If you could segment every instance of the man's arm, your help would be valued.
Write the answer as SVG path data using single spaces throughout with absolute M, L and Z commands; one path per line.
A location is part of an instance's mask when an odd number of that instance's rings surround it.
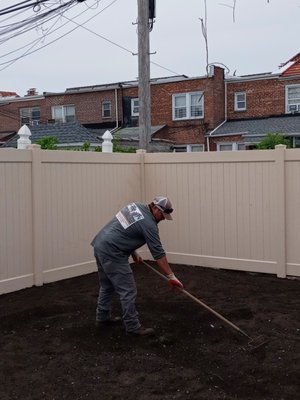
M 166 256 L 164 256 L 159 259 L 156 260 L 156 262 L 161 271 L 166 275 L 169 280 L 170 285 L 174 287 L 175 286 L 176 287 L 183 288 L 183 284 L 177 279 L 171 268 L 169 264 Z

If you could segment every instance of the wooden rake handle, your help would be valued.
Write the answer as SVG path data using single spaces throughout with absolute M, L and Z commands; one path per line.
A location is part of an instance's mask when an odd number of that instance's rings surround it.
M 245 336 L 249 339 L 251 339 L 251 337 L 237 326 L 220 314 L 207 305 L 187 291 L 187 290 L 176 287 L 176 289 L 190 298 L 195 302 L 213 314 L 227 324 L 237 331 L 241 334 Z M 142 261 L 142 263 L 153 271 L 162 278 L 168 281 L 168 278 L 153 267 L 151 265 L 144 261 Z

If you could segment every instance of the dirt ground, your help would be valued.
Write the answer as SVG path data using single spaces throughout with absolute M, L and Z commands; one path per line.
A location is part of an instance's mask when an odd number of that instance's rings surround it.
M 106 327 L 98 332 L 94 325 L 95 306 L 98 290 L 98 281 L 96 273 L 28 289 L 0 296 L 0 400 L 77 400 L 81 399 L 104 400 L 156 400 L 171 399 L 216 400 L 224 399 L 287 400 L 299 398 L 300 384 L 300 280 L 282 279 L 269 275 L 219 270 L 173 264 L 173 270 L 182 281 L 188 291 L 231 321 L 252 337 L 263 335 L 270 339 L 267 345 L 255 351 L 247 346 L 248 340 L 185 295 L 171 290 L 165 281 L 144 265 L 133 266 L 138 289 L 137 307 L 144 327 L 155 327 L 156 335 L 150 338 L 134 338 L 126 335 L 123 326 Z M 113 307 L 116 315 L 121 314 L 117 298 Z

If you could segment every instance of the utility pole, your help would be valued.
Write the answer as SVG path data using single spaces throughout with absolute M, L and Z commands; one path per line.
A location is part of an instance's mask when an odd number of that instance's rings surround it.
M 149 143 L 151 139 L 151 106 L 150 83 L 150 56 L 149 33 L 149 0 L 137 0 L 138 4 L 138 83 L 139 87 L 138 91 L 139 95 L 139 148 L 148 151 L 149 149 Z

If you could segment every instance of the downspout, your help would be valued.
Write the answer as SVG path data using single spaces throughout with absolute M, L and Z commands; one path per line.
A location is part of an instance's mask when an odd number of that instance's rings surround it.
M 209 153 L 210 149 L 210 143 L 209 136 L 210 136 L 226 122 L 227 122 L 227 82 L 225 81 L 224 100 L 224 105 L 225 109 L 224 111 L 225 117 L 224 121 L 223 121 L 215 128 L 210 132 L 208 137 L 206 138 L 207 140 L 207 150 Z
M 111 131 L 113 132 L 117 130 L 119 126 L 118 118 L 119 113 L 118 106 L 118 90 L 116 87 L 115 92 L 115 108 L 116 112 L 115 110 L 116 120 L 116 125 L 114 129 Z

